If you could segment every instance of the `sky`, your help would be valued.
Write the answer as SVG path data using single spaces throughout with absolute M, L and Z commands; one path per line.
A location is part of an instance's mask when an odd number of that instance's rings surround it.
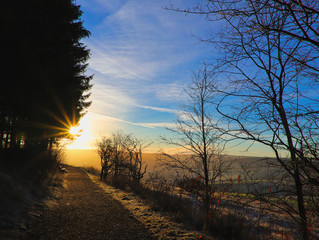
M 119 0 L 115 1 L 105 0 L 77 0 L 76 3 L 80 5 L 83 12 L 81 19 L 85 28 L 91 32 L 91 37 L 81 40 L 91 50 L 91 56 L 88 62 L 87 75 L 94 75 L 92 81 L 91 98 L 92 103 L 80 124 L 82 130 L 81 135 L 74 143 L 69 145 L 69 149 L 75 148 L 80 149 L 94 148 L 95 141 L 103 136 L 109 136 L 113 133 L 120 130 L 151 142 L 152 152 L 160 148 L 159 137 L 170 134 L 163 126 L 173 126 L 179 114 L 179 107 L 185 98 L 184 90 L 191 82 L 192 74 L 217 53 L 210 44 L 199 43 L 198 37 L 204 39 L 218 27 L 213 23 L 206 21 L 204 16 L 194 15 L 187 15 L 164 9 L 170 2 L 166 0 Z M 193 0 L 172 1 L 178 8 L 185 8 L 195 6 L 197 1 Z
M 170 4 L 166 1 L 138 0 L 115 1 L 103 0 L 79 0 L 75 2 L 80 5 L 83 12 L 81 19 L 85 28 L 91 32 L 90 38 L 81 40 L 91 50 L 91 56 L 88 62 L 87 75 L 94 75 L 92 82 L 93 86 L 90 99 L 92 103 L 81 123 L 83 127 L 82 136 L 68 148 L 93 148 L 96 137 L 107 136 L 119 130 L 133 134 L 140 138 L 144 138 L 154 141 L 161 135 L 166 135 L 164 126 L 171 126 L 178 116 L 178 108 L 185 96 L 184 89 L 191 81 L 192 72 L 201 66 L 209 50 L 208 46 L 201 45 L 194 35 L 203 37 L 209 33 L 209 26 L 202 16 L 190 16 L 163 9 Z M 197 1 L 175 1 L 180 6 L 194 5 Z

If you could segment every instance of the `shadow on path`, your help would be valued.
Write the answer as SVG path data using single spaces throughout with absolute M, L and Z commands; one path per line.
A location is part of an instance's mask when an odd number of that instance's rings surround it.
M 65 187 L 62 192 L 61 196 L 54 205 L 46 210 L 40 220 L 32 226 L 31 233 L 25 238 L 30 240 L 37 239 L 66 239 L 70 240 L 77 239 L 92 239 L 96 240 L 101 239 L 106 240 L 110 239 L 115 240 L 126 239 L 153 239 L 145 228 L 143 224 L 138 221 L 118 202 L 106 194 L 102 189 L 92 182 L 85 172 L 75 167 L 67 166 L 68 172 L 65 177 Z

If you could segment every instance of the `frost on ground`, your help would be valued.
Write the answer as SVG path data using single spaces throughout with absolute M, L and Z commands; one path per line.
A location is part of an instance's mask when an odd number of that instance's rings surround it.
M 202 233 L 195 231 L 188 230 L 181 224 L 176 223 L 171 221 L 168 217 L 160 213 L 154 211 L 139 197 L 135 194 L 126 192 L 112 187 L 100 181 L 98 177 L 88 173 L 88 174 L 92 181 L 100 186 L 105 192 L 107 194 L 111 195 L 115 199 L 119 201 L 124 207 L 128 209 L 135 218 L 142 222 L 155 238 L 160 239 L 179 239 L 183 240 L 198 239 L 202 239 Z M 211 239 L 206 236 L 205 235 L 205 239 Z

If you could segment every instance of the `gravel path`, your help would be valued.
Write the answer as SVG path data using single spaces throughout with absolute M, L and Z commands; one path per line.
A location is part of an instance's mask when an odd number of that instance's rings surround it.
M 101 239 L 105 240 L 112 239 L 116 240 L 125 239 L 153 239 L 142 223 L 137 220 L 117 201 L 105 194 L 103 190 L 91 181 L 87 174 L 78 168 L 67 166 L 68 172 L 65 177 L 65 186 L 60 197 L 57 202 L 46 210 L 40 220 L 32 226 L 31 233 L 25 238 L 30 240 L 39 239 L 65 239 L 69 240 L 78 239 L 92 239 L 96 240 Z

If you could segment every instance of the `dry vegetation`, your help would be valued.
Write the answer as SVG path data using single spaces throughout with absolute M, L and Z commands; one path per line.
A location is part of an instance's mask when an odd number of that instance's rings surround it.
M 180 172 L 165 169 L 161 167 L 152 169 L 144 179 L 138 184 L 134 184 L 130 181 L 124 181 L 119 185 L 123 191 L 108 187 L 108 191 L 113 192 L 116 196 L 125 206 L 133 201 L 131 197 L 137 198 L 138 203 L 144 205 L 136 209 L 146 209 L 157 214 L 164 214 L 166 219 L 171 222 L 175 222 L 187 232 L 195 231 L 197 234 L 209 236 L 219 239 L 298 239 L 298 227 L 285 212 L 282 211 L 280 205 L 276 206 L 274 204 L 278 199 L 263 198 L 259 195 L 250 193 L 249 189 L 267 189 L 269 192 L 270 181 L 265 174 L 263 179 L 261 174 L 258 175 L 259 179 L 252 182 L 245 174 L 248 165 L 253 172 L 265 173 L 269 170 L 262 164 L 257 163 L 263 163 L 264 158 L 252 157 L 240 157 L 224 156 L 229 161 L 236 161 L 233 171 L 223 178 L 216 181 L 216 185 L 211 198 L 212 202 L 210 212 L 208 225 L 207 223 L 201 199 L 203 192 L 203 183 L 202 179 L 192 178 L 188 178 Z M 166 231 L 175 236 L 172 232 L 172 229 L 162 222 L 162 229 L 156 236 L 164 236 Z M 142 221 L 149 227 L 151 220 L 150 213 L 137 213 L 139 216 L 150 217 Z M 313 220 L 313 224 L 312 235 L 314 239 L 319 237 L 318 226 L 314 226 L 317 222 Z M 96 181 L 100 172 L 89 167 L 88 171 L 95 172 L 96 176 L 94 181 Z M 128 209 L 137 211 L 133 205 Z M 156 226 L 152 226 L 154 232 L 158 231 Z M 155 162 L 148 162 L 155 167 Z M 122 194 L 119 198 L 118 194 Z

